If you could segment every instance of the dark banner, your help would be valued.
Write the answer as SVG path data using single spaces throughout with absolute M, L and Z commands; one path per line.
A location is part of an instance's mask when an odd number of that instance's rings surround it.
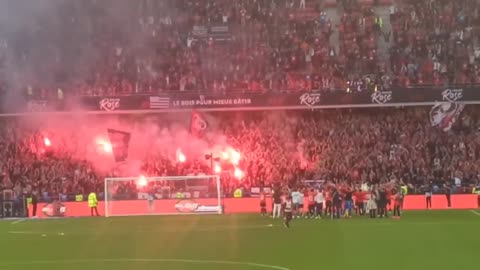
M 457 102 L 471 104 L 480 103 L 480 87 L 458 87 L 454 88 L 433 89 L 429 88 L 416 88 L 394 89 L 388 91 L 348 93 L 344 91 L 328 92 L 289 93 L 271 92 L 254 94 L 250 93 L 225 95 L 205 95 L 189 93 L 176 94 L 116 96 L 101 97 L 97 96 L 89 97 L 76 97 L 63 101 L 49 101 L 45 100 L 29 101 L 23 106 L 16 106 L 16 110 L 9 110 L 4 108 L 3 113 L 68 111 L 81 109 L 92 112 L 143 112 L 193 110 L 219 110 L 270 109 L 289 109 L 363 107 L 390 106 L 433 105 L 439 102 Z
M 434 104 L 438 102 L 462 102 L 473 103 L 480 102 L 480 88 L 447 88 L 441 89 L 409 88 L 407 89 L 392 89 L 391 91 L 365 92 L 348 93 L 343 91 L 319 93 L 315 92 L 301 93 L 276 93 L 229 95 L 216 96 L 210 95 L 196 95 L 172 96 L 170 100 L 170 109 L 218 109 L 241 108 L 271 108 L 288 109 L 340 107 L 366 107 L 385 106 L 422 105 Z

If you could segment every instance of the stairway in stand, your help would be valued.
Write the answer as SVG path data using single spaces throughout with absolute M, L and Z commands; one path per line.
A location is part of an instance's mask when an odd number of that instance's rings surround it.
M 293 10 L 290 12 L 290 16 L 296 19 L 297 20 L 305 21 L 312 20 L 319 18 L 320 14 L 316 7 L 318 1 L 316 0 L 306 0 L 306 3 L 305 8 L 299 8 L 299 5 L 300 1 L 295 1 L 295 5 Z

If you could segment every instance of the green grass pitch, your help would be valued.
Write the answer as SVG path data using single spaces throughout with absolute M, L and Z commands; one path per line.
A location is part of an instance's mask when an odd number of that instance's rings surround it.
M 327 269 L 331 270 L 362 269 L 457 270 L 478 269 L 480 254 L 480 211 L 453 211 L 431 211 L 405 212 L 401 220 L 383 219 L 372 220 L 361 217 L 337 220 L 293 220 L 291 229 L 284 228 L 281 221 L 256 215 L 186 216 L 166 216 L 64 219 L 12 221 L 0 221 L 0 270 L 54 270 L 58 269 L 79 270 L 151 270 L 155 269 L 178 270 L 307 270 Z

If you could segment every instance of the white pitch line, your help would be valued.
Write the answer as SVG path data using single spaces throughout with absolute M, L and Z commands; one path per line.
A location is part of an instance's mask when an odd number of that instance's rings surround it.
M 169 262 L 178 263 L 201 264 L 206 264 L 229 265 L 240 265 L 258 268 L 280 270 L 292 270 L 292 269 L 280 266 L 248 262 L 231 261 L 215 260 L 198 260 L 176 259 L 82 259 L 80 260 L 56 260 L 34 261 L 10 262 L 0 262 L 0 266 L 25 265 L 53 264 L 61 263 L 64 264 L 89 263 L 102 262 L 114 262 L 112 263 L 121 262 Z
M 190 231 L 199 232 L 204 232 L 215 231 L 215 232 L 227 230 L 267 230 L 283 228 L 283 225 L 279 224 L 266 224 L 264 225 L 238 226 L 217 226 L 205 228 L 193 228 L 171 227 L 167 227 L 159 229 L 158 228 L 149 230 L 149 229 L 123 231 L 106 231 L 101 233 L 104 235 L 123 235 L 127 233 L 135 233 L 139 234 L 148 233 L 148 234 L 157 233 L 190 232 Z M 396 222 L 376 222 L 354 223 L 343 223 L 342 226 L 347 227 L 363 228 L 380 227 L 388 228 L 392 226 L 400 224 L 403 225 L 428 226 L 435 225 L 451 225 L 458 226 L 459 222 L 409 222 L 400 221 Z M 320 227 L 323 225 L 333 224 L 333 223 L 318 221 L 320 222 L 304 223 L 296 224 L 292 222 L 292 228 L 311 228 Z M 12 231 L 14 230 L 5 232 L 11 234 L 39 235 L 42 234 L 58 234 L 61 232 L 55 231 Z M 89 235 L 99 233 L 96 231 L 87 231 L 65 231 L 63 235 Z M 473 225 L 477 226 L 479 222 L 472 222 L 468 223 L 460 223 L 466 225 Z M 475 214 L 480 215 L 480 213 L 476 213 Z
M 480 216 L 480 213 L 475 210 L 470 210 L 472 213 L 478 216 Z
M 220 226 L 201 228 L 195 228 L 195 229 L 183 227 L 166 227 L 161 229 L 143 230 L 137 230 L 129 231 L 130 234 L 132 232 L 137 233 L 164 233 L 184 231 L 207 232 L 213 231 L 230 230 L 247 230 L 266 229 L 270 229 L 273 227 L 284 227 L 280 225 L 264 224 L 266 225 L 237 226 Z M 9 231 L 6 233 L 13 234 L 31 234 L 54 233 L 58 232 L 46 231 Z M 97 233 L 94 231 L 68 231 L 65 233 L 74 234 L 88 234 Z M 107 232 L 103 232 L 103 234 L 123 234 L 126 232 L 120 231 L 111 231 Z
M 238 226 L 219 225 L 203 228 L 169 227 L 150 229 L 132 230 L 127 233 L 166 233 L 184 231 L 192 231 L 205 232 L 214 231 L 216 232 L 224 230 L 264 230 L 282 228 L 284 227 L 280 223 L 270 224 Z M 368 219 L 365 219 L 365 222 L 359 223 L 342 223 L 341 225 L 345 227 L 363 227 L 367 228 L 372 227 L 388 227 L 399 224 L 404 225 L 426 226 L 435 225 L 453 225 L 457 226 L 459 222 L 413 222 L 402 220 L 403 221 L 372 222 Z M 328 222 L 324 222 L 321 220 L 305 223 L 292 223 L 293 228 L 312 228 L 332 224 Z M 43 231 L 27 230 L 25 231 L 15 230 L 5 232 L 3 233 L 14 234 L 37 235 L 46 234 L 61 234 L 57 231 Z M 71 234 L 80 235 L 88 235 L 98 233 L 95 231 L 67 231 L 63 234 L 73 235 Z M 101 234 L 116 235 L 122 235 L 126 233 L 122 231 L 106 231 Z M 468 223 L 461 223 L 467 225 L 473 225 L 477 226 L 478 222 L 472 222 Z M 480 213 L 474 210 L 469 210 L 474 214 L 480 216 Z M 26 220 L 17 220 L 14 222 L 20 222 Z
M 19 219 L 14 221 L 10 224 L 13 225 L 26 221 L 26 219 Z
M 8 231 L 9 234 L 42 234 L 41 232 L 25 231 Z

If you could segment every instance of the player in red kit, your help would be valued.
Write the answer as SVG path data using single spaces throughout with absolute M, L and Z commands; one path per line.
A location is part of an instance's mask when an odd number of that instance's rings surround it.
M 355 199 L 356 211 L 358 215 L 362 215 L 362 217 L 365 213 L 365 207 L 366 193 L 360 190 L 358 190 L 354 193 Z
M 326 203 L 325 208 L 325 216 L 328 216 L 332 214 L 332 193 L 331 191 L 327 189 L 325 192 Z
M 402 191 L 395 191 L 395 190 L 391 192 L 394 192 L 395 194 L 393 195 L 394 199 L 394 203 L 393 218 L 396 219 L 400 219 L 401 212 L 400 214 L 400 212 L 401 206 L 403 202 L 403 196 Z
M 266 216 L 267 215 L 266 204 L 266 196 L 264 192 L 262 191 L 260 194 L 260 202 L 261 214 L 262 216 Z

